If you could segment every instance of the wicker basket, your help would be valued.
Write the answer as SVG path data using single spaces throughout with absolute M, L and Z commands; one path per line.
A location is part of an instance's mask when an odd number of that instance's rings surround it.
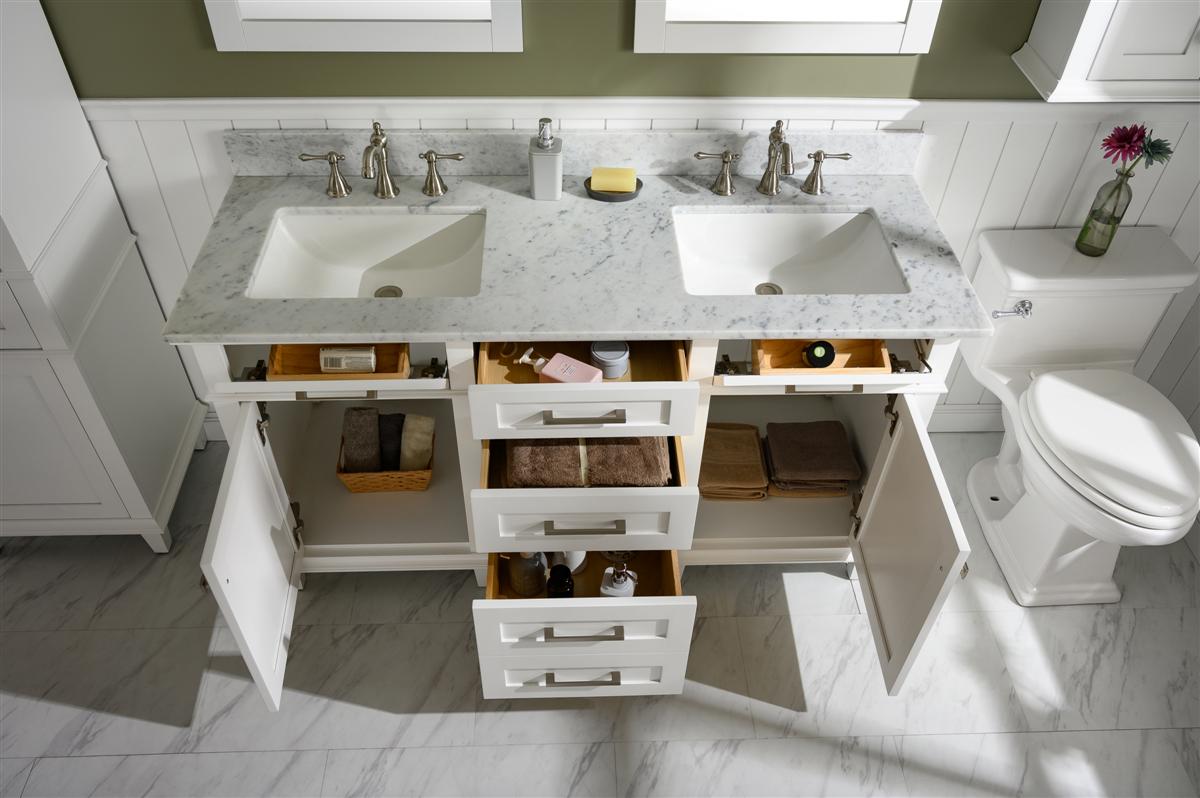
M 340 444 L 336 473 L 338 477 L 349 491 L 353 493 L 413 491 L 423 491 L 428 489 L 432 475 L 432 456 L 427 467 L 421 470 L 366 472 L 347 472 L 343 470 L 343 460 L 342 447 Z

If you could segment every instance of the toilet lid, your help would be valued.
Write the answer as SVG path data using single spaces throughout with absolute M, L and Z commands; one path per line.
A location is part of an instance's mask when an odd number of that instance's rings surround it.
M 1035 377 L 1025 395 L 1025 405 L 1036 432 L 1065 468 L 1101 495 L 1137 513 L 1158 517 L 1175 516 L 1192 512 L 1200 499 L 1200 446 L 1181 413 L 1156 389 L 1129 373 L 1103 369 L 1049 372 Z

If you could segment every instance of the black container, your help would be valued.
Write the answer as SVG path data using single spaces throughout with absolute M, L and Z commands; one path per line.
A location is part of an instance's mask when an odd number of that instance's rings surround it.
M 550 570 L 546 588 L 548 598 L 570 598 L 574 596 L 574 583 L 570 569 L 567 565 L 559 563 L 553 566 Z
M 828 341 L 821 340 L 810 343 L 804 350 L 804 358 L 808 365 L 813 368 L 825 368 L 831 365 L 834 361 L 836 352 L 834 346 Z

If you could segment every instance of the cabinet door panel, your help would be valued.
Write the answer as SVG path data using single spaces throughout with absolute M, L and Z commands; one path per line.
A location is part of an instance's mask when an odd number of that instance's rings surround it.
M 128 513 L 48 359 L 8 356 L 0 360 L 0 519 L 11 520 L 93 518 L 125 518 Z
M 922 419 L 911 396 L 896 395 L 894 427 L 885 430 L 870 471 L 858 513 L 861 522 L 851 544 L 888 694 L 897 695 L 970 551 Z
M 18 303 L 8 283 L 0 281 L 0 349 L 39 349 L 40 345 L 30 325 Z
M 279 708 L 299 583 L 301 554 L 292 533 L 296 525 L 268 440 L 259 437 L 257 405 L 246 402 L 240 408 L 200 565 L 257 687 L 272 710 Z
M 1115 9 L 1088 76 L 1090 80 L 1200 80 L 1200 4 L 1193 0 L 1121 0 Z

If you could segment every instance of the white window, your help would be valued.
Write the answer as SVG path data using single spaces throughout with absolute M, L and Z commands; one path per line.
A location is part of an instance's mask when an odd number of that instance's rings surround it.
M 634 52 L 657 53 L 928 53 L 942 0 L 636 0 Z
M 204 0 L 218 51 L 446 52 L 519 52 L 523 49 L 521 0 Z

